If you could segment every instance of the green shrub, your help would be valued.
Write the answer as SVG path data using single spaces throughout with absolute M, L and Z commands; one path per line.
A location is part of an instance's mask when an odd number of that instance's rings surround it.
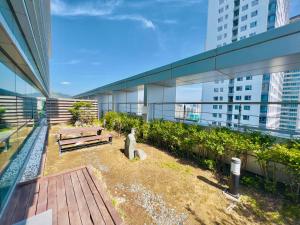
M 217 170 L 216 169 L 216 162 L 214 160 L 208 159 L 202 159 L 200 160 L 199 161 L 199 166 L 203 167 L 203 168 L 213 171 Z
M 244 186 L 252 187 L 258 189 L 259 189 L 261 184 L 260 183 L 260 179 L 256 176 L 243 176 L 241 179 L 241 184 L 246 185 Z
M 4 114 L 6 111 L 6 109 L 1 107 L 0 108 L 0 128 L 4 128 L 5 127 L 5 123 L 3 119 Z
M 82 125 L 86 124 L 91 125 L 95 119 L 91 111 L 92 105 L 92 103 L 88 102 L 81 101 L 79 102 L 75 102 L 69 110 L 69 111 L 72 115 L 71 122 L 73 125 L 77 122 L 78 122 Z
M 154 146 L 165 149 L 178 156 L 192 158 L 200 165 L 208 169 L 220 171 L 224 172 L 224 168 L 228 170 L 224 162 L 232 157 L 239 157 L 242 161 L 242 169 L 246 167 L 248 154 L 255 154 L 262 173 L 265 178 L 263 185 L 266 190 L 272 192 L 276 192 L 278 172 L 278 164 L 285 165 L 289 187 L 289 195 L 294 197 L 295 201 L 299 201 L 300 179 L 300 144 L 299 140 L 287 141 L 277 139 L 268 135 L 257 132 L 239 132 L 230 130 L 226 128 L 205 128 L 195 125 L 188 125 L 181 123 L 159 120 L 154 120 L 147 123 L 139 117 L 115 112 L 108 112 L 105 116 L 106 124 L 107 128 L 116 130 L 121 133 L 129 133 L 132 127 L 136 128 L 136 136 L 138 141 L 148 143 Z M 241 180 L 247 185 L 258 187 L 259 186 L 254 179 L 246 177 Z

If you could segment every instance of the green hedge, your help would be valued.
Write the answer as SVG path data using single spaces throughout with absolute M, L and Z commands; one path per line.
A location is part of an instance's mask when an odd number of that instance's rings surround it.
M 276 192 L 277 181 L 278 163 L 285 165 L 285 169 L 288 176 L 288 181 L 289 185 L 286 186 L 289 196 L 298 201 L 300 189 L 300 144 L 299 140 L 290 141 L 282 139 L 277 139 L 271 136 L 257 132 L 241 132 L 235 131 L 225 128 L 211 128 L 168 121 L 156 120 L 147 123 L 140 117 L 114 112 L 108 112 L 104 117 L 106 121 L 106 127 L 117 131 L 126 134 L 130 133 L 132 127 L 136 128 L 136 137 L 139 142 L 144 142 L 169 151 L 174 154 L 181 157 L 189 157 L 198 163 L 198 164 L 217 171 L 222 171 L 225 165 L 224 162 L 232 157 L 239 157 L 242 161 L 242 169 L 246 168 L 249 153 L 255 155 L 260 166 L 261 171 L 265 178 L 264 186 L 266 190 Z

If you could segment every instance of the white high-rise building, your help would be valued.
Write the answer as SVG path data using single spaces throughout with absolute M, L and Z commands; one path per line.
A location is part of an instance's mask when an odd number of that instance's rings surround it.
M 291 103 L 284 104 L 282 105 L 281 110 L 280 127 L 281 129 L 292 130 L 300 131 L 300 106 L 297 104 L 300 100 L 300 70 L 292 70 L 294 71 L 289 71 L 285 73 L 283 85 L 282 100 L 285 102 L 289 102 Z
M 203 86 L 202 101 L 207 102 L 216 102 L 212 104 L 203 105 L 202 112 L 202 121 L 210 124 L 234 127 L 239 125 L 256 126 L 261 126 L 269 128 L 278 128 L 280 124 L 280 105 L 256 105 L 247 103 L 256 102 L 281 101 L 282 95 L 282 89 L 284 73 L 268 74 L 261 75 L 250 73 L 246 76 L 230 80 L 224 80 L 206 83 Z M 288 23 L 289 0 L 208 0 L 208 18 L 206 44 L 206 50 L 210 50 L 219 47 L 247 38 L 274 28 L 282 26 Z M 228 102 L 232 104 L 224 105 L 219 102 Z M 241 101 L 242 105 L 233 104 Z

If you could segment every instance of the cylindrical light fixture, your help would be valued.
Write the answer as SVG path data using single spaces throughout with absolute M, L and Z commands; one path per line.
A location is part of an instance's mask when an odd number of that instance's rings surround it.
M 241 160 L 238 158 L 233 157 L 231 160 L 231 169 L 230 182 L 229 193 L 234 196 L 237 197 L 239 196 L 239 192 L 238 194 L 239 188 L 240 171 L 241 165 Z

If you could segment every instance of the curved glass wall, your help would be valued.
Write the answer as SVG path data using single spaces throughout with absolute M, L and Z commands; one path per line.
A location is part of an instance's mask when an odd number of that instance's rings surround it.
M 41 116 L 44 115 L 43 109 L 45 100 L 39 91 L 38 91 L 31 85 L 29 81 L 25 80 L 23 75 L 0 51 L 0 178 L 6 171 L 10 163 L 16 156 L 24 142 L 31 132 Z M 1 210 L 18 176 L 20 171 L 11 175 L 9 179 L 4 182 L 0 180 L 0 210 Z M 18 162 L 22 165 L 25 162 Z M 21 167 L 16 168 L 21 171 Z

